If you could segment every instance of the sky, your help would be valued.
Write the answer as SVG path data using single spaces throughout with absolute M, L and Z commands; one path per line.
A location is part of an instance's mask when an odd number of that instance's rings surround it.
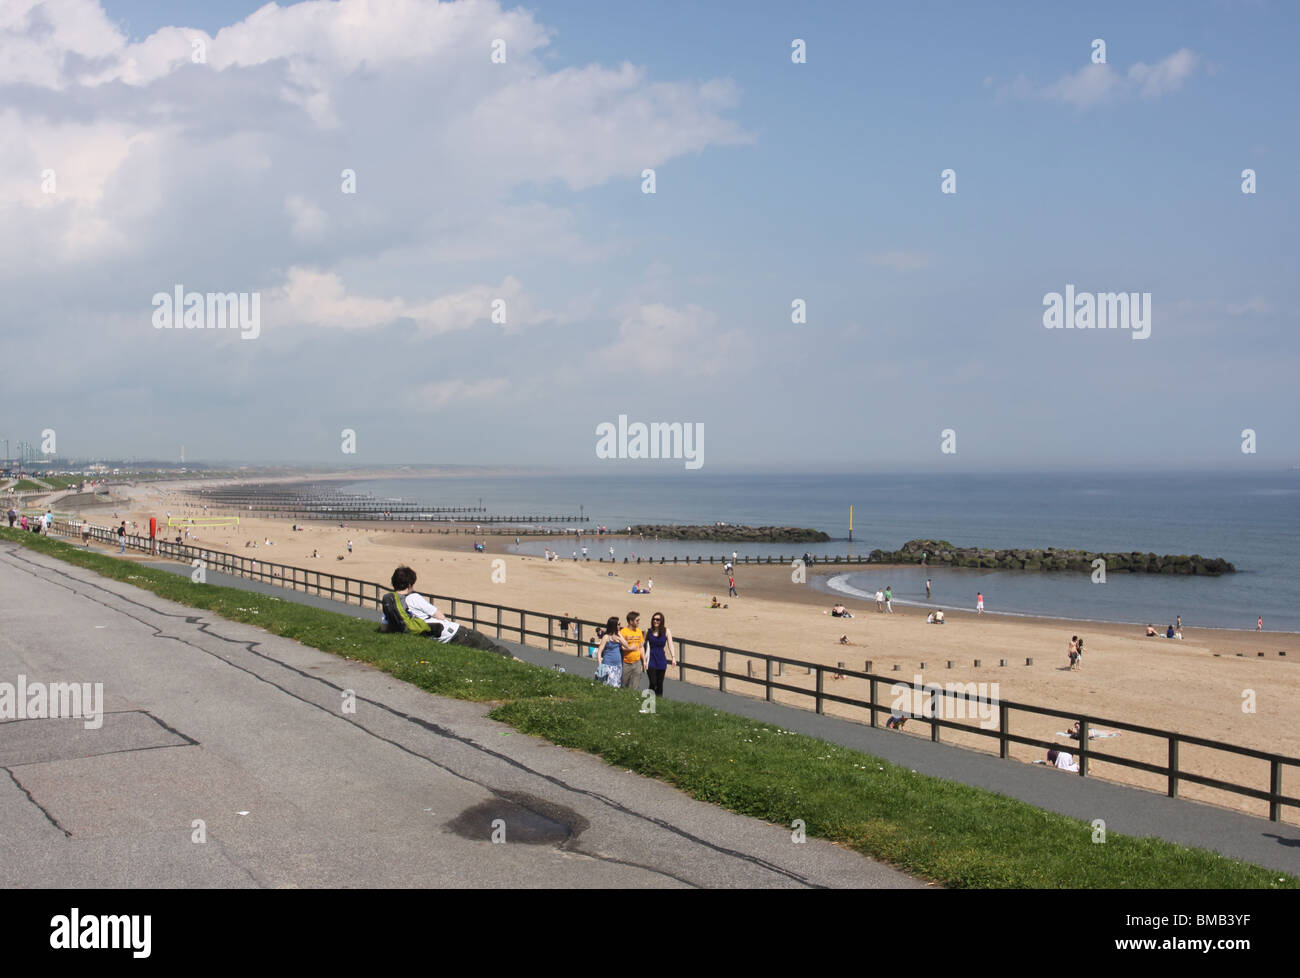
M 675 2 L 309 2 L 283 6 L 216 0 L 0 0 L 0 314 L 3 331 L 0 438 L 38 443 L 53 430 L 60 455 L 230 460 L 273 463 L 552 466 L 572 471 L 919 470 L 1177 469 L 1276 470 L 1300 464 L 1297 400 L 1297 187 L 1300 6 L 1267 0 L 1068 4 Z M 1045 302 L 1066 291 L 1150 295 L 1147 328 L 1045 329 Z M 598 427 L 677 422 L 705 433 L 699 466 L 676 459 L 598 458 Z M 251 318 L 232 328 L 190 328 L 160 300 L 181 293 L 244 293 Z M 212 326 L 215 311 L 202 305 L 192 322 Z

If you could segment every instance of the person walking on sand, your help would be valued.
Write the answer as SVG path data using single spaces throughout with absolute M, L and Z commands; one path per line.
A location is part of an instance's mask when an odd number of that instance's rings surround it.
M 621 687 L 639 692 L 641 675 L 645 670 L 645 662 L 643 651 L 645 640 L 645 632 L 639 628 L 639 613 L 631 611 L 626 616 L 627 626 L 618 632 L 626 650 L 622 658 L 623 665 L 621 681 Z
M 1068 650 L 1069 670 L 1074 672 L 1078 659 L 1078 645 L 1079 641 L 1078 636 L 1074 636 L 1070 639 Z
M 886 586 L 884 593 L 886 613 L 893 613 L 892 604 L 892 586 Z
M 878 587 L 875 596 L 875 601 L 878 613 L 883 613 L 884 607 L 884 593 L 882 589 Z
M 350 555 L 353 551 L 353 542 L 350 538 L 347 542 L 347 550 Z
M 1262 632 L 1262 615 L 1257 620 L 1257 631 Z
M 650 628 L 646 640 L 648 651 L 648 674 L 650 688 L 656 697 L 664 697 L 663 686 L 665 672 L 669 665 L 675 665 L 675 652 L 671 632 L 667 629 L 664 614 L 656 612 L 652 615 Z
M 738 596 L 735 584 L 734 576 L 728 576 L 729 586 L 729 596 L 734 598 Z
M 977 592 L 977 613 L 982 614 L 984 610 L 984 600 L 982 592 Z
M 1075 665 L 1077 670 L 1081 665 L 1082 658 L 1084 653 L 1084 640 L 1080 637 L 1077 642 Z
M 931 579 L 927 579 L 925 583 L 926 595 L 927 602 L 931 597 Z

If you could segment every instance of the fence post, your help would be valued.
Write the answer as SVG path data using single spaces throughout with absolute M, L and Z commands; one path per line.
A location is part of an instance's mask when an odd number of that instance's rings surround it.
M 938 722 L 943 711 L 941 707 L 943 693 L 936 687 L 932 687 L 932 692 L 930 704 L 931 724 L 930 722 L 931 741 L 934 743 L 940 743 L 940 727 Z
M 773 667 L 771 658 L 765 659 L 766 669 L 765 701 L 772 702 L 772 689 Z
M 719 671 L 719 692 L 725 692 L 726 654 L 726 649 L 719 648 Z
M 1080 776 L 1087 776 L 1088 765 L 1089 721 L 1085 718 L 1080 720 L 1080 743 L 1079 772 Z
M 1169 770 L 1168 787 L 1167 791 L 1168 797 L 1174 798 L 1178 797 L 1178 760 L 1179 756 L 1178 739 L 1177 735 L 1169 735 L 1169 741 L 1168 764 Z
M 870 727 L 878 727 L 876 709 L 878 680 L 874 677 L 869 680 L 869 705 Z
M 823 701 L 824 691 L 824 669 L 819 663 L 816 667 L 816 713 L 820 715 L 824 714 L 824 705 Z
M 553 651 L 553 628 L 554 620 L 551 615 L 547 614 L 547 651 Z
M 502 630 L 502 608 L 499 604 L 496 609 L 497 614 L 496 617 L 496 637 L 500 639 Z
M 999 729 L 1000 757 L 1006 760 L 1009 756 L 1009 707 L 1003 703 L 999 703 Z
M 686 648 L 687 644 L 685 640 L 677 640 L 676 643 L 678 655 L 679 681 L 685 681 L 686 669 Z
M 1282 777 L 1281 762 L 1275 758 L 1270 761 L 1271 770 L 1270 775 L 1270 791 L 1273 796 L 1269 803 L 1269 820 L 1276 822 L 1280 820 L 1280 803 L 1276 800 L 1282 790 Z

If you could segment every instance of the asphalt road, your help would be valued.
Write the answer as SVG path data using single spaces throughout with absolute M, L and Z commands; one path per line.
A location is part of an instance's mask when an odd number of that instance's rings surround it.
M 924 883 L 818 839 L 795 844 L 791 831 L 692 800 L 671 787 L 527 736 L 485 718 L 483 705 L 434 697 L 369 667 L 185 607 L 17 546 L 0 544 L 0 683 L 103 683 L 103 726 L 89 729 L 83 719 L 19 719 L 0 721 L 0 887 L 921 887 Z M 345 710 L 346 691 L 355 692 L 355 713 Z

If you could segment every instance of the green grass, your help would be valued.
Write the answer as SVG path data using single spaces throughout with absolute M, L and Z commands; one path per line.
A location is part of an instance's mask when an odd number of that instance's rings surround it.
M 434 694 L 495 704 L 489 715 L 523 732 L 601 756 L 610 764 L 663 780 L 699 799 L 786 827 L 802 819 L 808 836 L 828 839 L 948 887 L 1125 888 L 1299 888 L 1300 879 L 1203 850 L 1108 832 L 1104 844 L 1094 844 L 1092 825 L 983 790 L 924 776 L 872 756 L 707 707 L 661 700 L 655 713 L 640 713 L 643 701 L 634 694 L 474 650 L 430 644 L 426 639 L 378 633 L 377 624 L 237 589 L 191 583 L 188 578 L 82 550 L 60 541 L 0 528 L 0 540 L 16 542 L 184 604 L 247 623 L 331 653 L 366 662 Z

